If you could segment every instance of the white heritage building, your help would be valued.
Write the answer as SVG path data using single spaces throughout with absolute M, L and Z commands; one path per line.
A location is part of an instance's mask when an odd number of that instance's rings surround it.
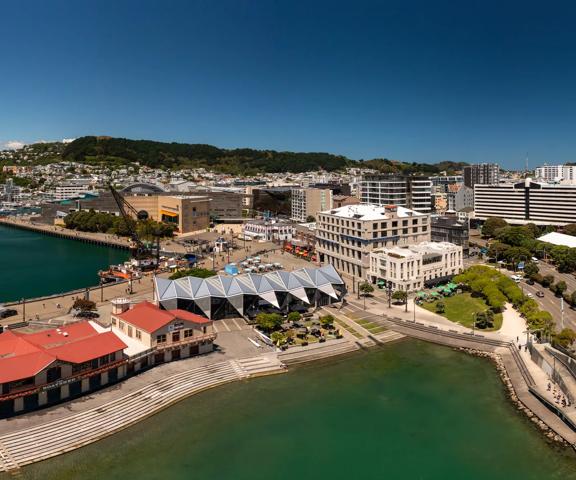
M 372 283 L 391 282 L 392 290 L 415 291 L 448 280 L 463 270 L 463 248 L 448 242 L 422 242 L 418 244 L 401 247 L 382 248 L 375 250 L 370 254 L 370 269 L 368 273 L 368 278 Z

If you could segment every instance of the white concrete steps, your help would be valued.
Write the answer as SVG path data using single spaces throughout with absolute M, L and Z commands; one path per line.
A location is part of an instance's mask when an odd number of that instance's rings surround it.
M 400 333 L 389 330 L 382 333 L 376 335 L 372 335 L 381 343 L 385 343 L 400 340 L 406 338 L 406 336 Z
M 20 466 L 49 458 L 75 449 L 96 441 L 123 429 L 194 393 L 229 382 L 249 377 L 283 370 L 283 366 L 274 354 L 260 357 L 227 361 L 195 368 L 160 380 L 127 395 L 92 409 L 40 425 L 0 436 L 0 471 L 13 471 Z
M 291 348 L 277 355 L 281 362 L 287 365 L 297 364 L 348 353 L 358 350 L 360 347 L 355 343 L 345 339 L 342 339 L 300 348 L 296 347 Z

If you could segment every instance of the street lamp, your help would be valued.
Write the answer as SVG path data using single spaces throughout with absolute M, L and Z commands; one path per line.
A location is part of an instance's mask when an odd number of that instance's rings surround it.
M 413 318 L 413 322 L 416 323 L 416 303 L 417 297 L 414 297 L 414 301 Z

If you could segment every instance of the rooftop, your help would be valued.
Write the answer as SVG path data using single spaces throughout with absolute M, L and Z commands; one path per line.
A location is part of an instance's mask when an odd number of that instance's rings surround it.
M 353 218 L 365 221 L 374 220 L 379 220 L 400 217 L 400 218 L 409 217 L 426 216 L 426 214 L 400 206 L 379 206 L 371 204 L 358 204 L 356 205 L 348 205 L 334 209 L 321 212 L 322 214 L 326 214 L 344 218 Z
M 549 243 L 556 245 L 569 247 L 572 248 L 576 248 L 576 237 L 569 235 L 556 232 L 552 232 L 539 237 L 537 240 L 544 242 Z
M 398 247 L 398 246 L 374 250 L 373 254 L 380 254 L 389 255 L 406 258 L 413 256 L 438 253 L 439 254 L 452 251 L 456 248 L 461 248 L 454 244 L 447 242 L 422 242 L 417 244 L 404 247 Z
M 199 324 L 208 324 L 212 322 L 199 315 L 186 311 L 178 309 L 172 310 L 164 310 L 152 303 L 145 301 L 135 305 L 133 308 L 115 316 L 136 327 L 144 331 L 151 333 L 163 327 L 173 321 L 177 319 L 183 320 Z
M 85 321 L 32 334 L 20 333 L 16 331 L 8 330 L 0 334 L 0 383 L 4 383 L 19 380 L 33 376 L 57 360 L 72 363 L 82 363 L 125 349 L 127 345 L 111 332 L 99 333 L 89 322 Z

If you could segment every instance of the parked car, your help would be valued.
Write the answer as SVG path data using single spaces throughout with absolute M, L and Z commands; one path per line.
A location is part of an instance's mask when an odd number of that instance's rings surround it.
M 535 284 L 534 280 L 530 279 L 529 279 L 525 282 L 529 285 L 533 285 Z
M 544 297 L 544 293 L 541 291 L 537 291 L 536 294 L 536 296 L 540 298 Z
M 91 311 L 81 311 L 75 316 L 81 318 L 90 319 L 99 318 L 100 316 L 97 312 Z
M 11 317 L 17 315 L 17 311 L 13 309 L 6 308 L 1 310 L 0 311 L 0 319 L 3 319 Z

